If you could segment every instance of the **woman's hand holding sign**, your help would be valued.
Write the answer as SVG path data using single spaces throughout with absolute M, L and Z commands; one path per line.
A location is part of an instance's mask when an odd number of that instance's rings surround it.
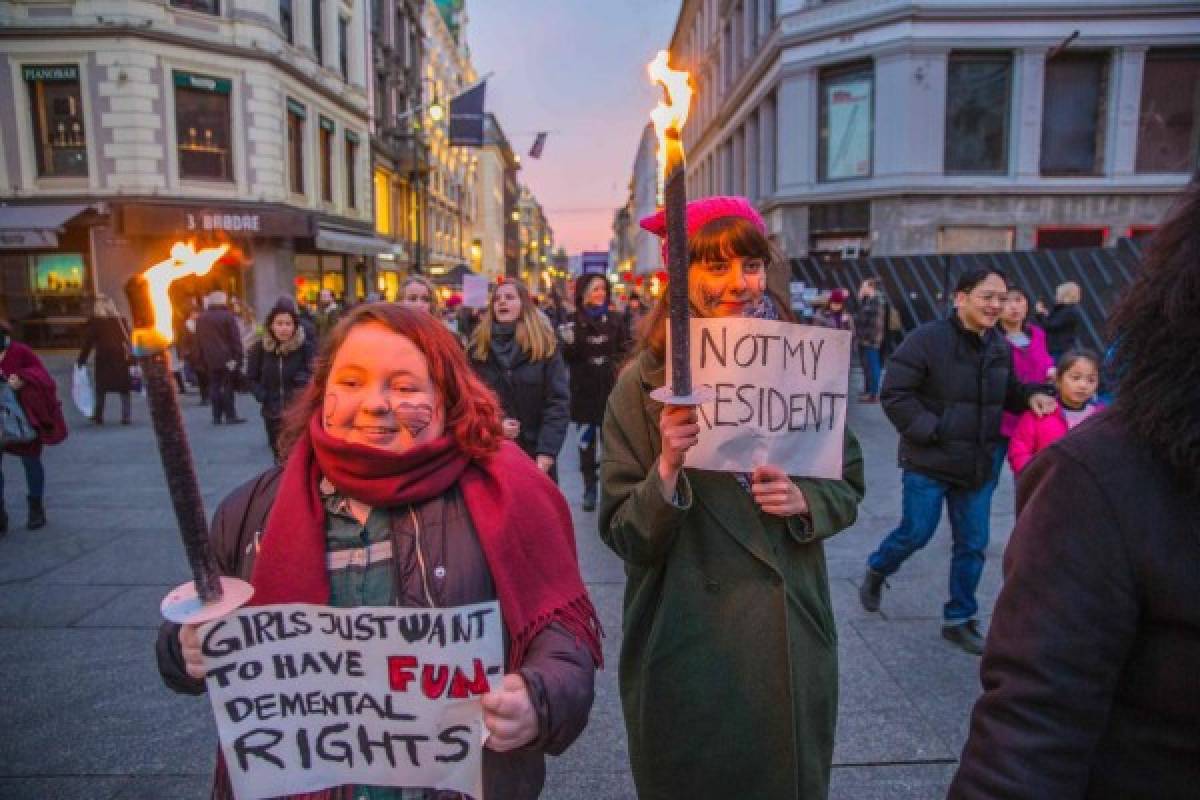
M 751 490 L 755 501 L 764 512 L 782 517 L 807 514 L 809 510 L 807 500 L 802 490 L 777 466 L 765 465 L 755 469 L 752 475 Z
M 188 675 L 198 680 L 204 679 L 206 673 L 201 654 L 201 645 L 197 625 L 191 624 L 185 624 L 180 627 L 179 637 L 183 659 Z
M 683 467 L 687 451 L 698 443 L 700 428 L 696 406 L 672 406 L 668 405 L 663 407 L 659 423 L 661 439 L 661 448 L 657 469 L 662 482 L 664 497 L 670 502 L 675 494 L 678 477 Z
M 483 696 L 484 723 L 490 734 L 485 744 L 487 748 L 497 752 L 505 752 L 525 746 L 536 738 L 538 731 L 538 722 L 525 681 L 518 673 L 505 674 L 500 687 Z

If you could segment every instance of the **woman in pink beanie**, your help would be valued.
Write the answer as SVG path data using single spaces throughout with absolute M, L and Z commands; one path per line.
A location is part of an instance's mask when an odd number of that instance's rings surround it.
M 864 491 L 863 460 L 856 440 L 847 430 L 841 480 L 794 479 L 770 464 L 744 474 L 685 469 L 682 462 L 700 434 L 696 408 L 661 406 L 648 393 L 665 382 L 666 299 L 645 320 L 643 341 L 610 396 L 603 425 L 600 536 L 625 561 L 627 577 L 619 676 L 633 775 L 641 800 L 689 797 L 822 798 L 827 796 L 837 705 L 836 639 L 822 540 L 852 525 Z M 687 208 L 689 305 L 697 317 L 749 317 L 793 321 L 788 306 L 767 288 L 768 273 L 788 263 L 768 242 L 764 220 L 744 197 L 712 197 L 691 203 Z M 665 237 L 663 213 L 642 220 L 645 229 Z

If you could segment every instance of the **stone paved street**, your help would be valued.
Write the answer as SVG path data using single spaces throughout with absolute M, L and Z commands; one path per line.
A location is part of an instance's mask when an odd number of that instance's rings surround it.
M 189 577 L 154 444 L 145 402 L 136 400 L 134 426 L 90 426 L 70 407 L 68 442 L 46 452 L 48 527 L 35 533 L 24 530 L 24 480 L 17 460 L 4 457 L 5 501 L 13 520 L 11 533 L 0 542 L 0 772 L 0 798 L 107 799 L 205 797 L 216 737 L 206 700 L 171 694 L 159 681 L 152 653 L 160 598 L 171 587 Z M 967 731 L 969 709 L 977 693 L 977 660 L 950 648 L 938 635 L 949 557 L 949 535 L 944 525 L 931 545 L 892 579 L 880 616 L 861 611 L 855 593 L 866 555 L 898 519 L 900 476 L 894 465 L 895 435 L 877 406 L 852 407 L 852 425 L 864 443 L 868 466 L 868 494 L 856 525 L 828 543 L 827 552 L 840 639 L 841 697 L 832 796 L 841 800 L 923 800 L 943 797 Z M 596 536 L 595 515 L 578 510 L 581 489 L 572 451 L 563 452 L 563 485 L 573 507 L 582 569 L 609 634 L 604 646 L 610 668 L 601 674 L 591 722 L 582 738 L 564 757 L 552 760 L 545 798 L 603 800 L 635 797 L 628 771 L 615 673 L 619 644 L 623 567 Z M 225 493 L 269 464 L 269 453 L 253 400 L 239 395 L 239 410 L 251 423 L 238 427 L 213 427 L 194 393 L 182 400 L 208 513 Z M 1012 483 L 1006 474 L 994 503 L 993 539 L 981 594 L 981 607 L 990 611 L 999 585 L 999 562 L 1012 522 Z M 48 358 L 68 399 L 69 357 L 58 355 Z

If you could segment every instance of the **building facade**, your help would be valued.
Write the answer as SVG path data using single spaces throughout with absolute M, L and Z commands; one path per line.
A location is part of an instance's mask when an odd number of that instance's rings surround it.
M 554 236 L 548 220 L 541 205 L 528 187 L 521 186 L 517 205 L 518 239 L 519 252 L 518 267 L 519 277 L 533 293 L 547 292 L 555 285 L 555 276 L 552 272 L 551 258 L 554 252 Z
M 389 242 L 389 249 L 380 253 L 376 262 L 375 289 L 382 299 L 395 300 L 404 275 L 418 268 L 425 238 L 425 216 L 421 189 L 428 175 L 428 148 L 421 130 L 425 115 L 422 80 L 425 40 L 423 28 L 422 0 L 372 0 L 370 5 L 371 55 L 371 112 L 372 189 L 374 197 L 374 228 L 379 237 Z
M 640 220 L 654 213 L 658 206 L 658 185 L 657 140 L 652 124 L 648 123 L 640 139 L 633 167 L 630 202 L 633 226 L 633 237 L 632 272 L 646 280 L 665 268 L 661 258 L 660 238 L 642 229 L 639 224 Z
M 423 16 L 426 41 L 423 80 L 427 103 L 444 109 L 440 119 L 426 119 L 424 136 L 428 149 L 428 170 L 423 192 L 427 233 L 424 239 L 425 256 L 422 260 L 432 275 L 444 274 L 457 265 L 470 264 L 476 224 L 479 155 L 474 148 L 450 146 L 448 134 L 448 106 L 450 100 L 475 83 L 477 76 L 470 59 L 466 41 L 466 15 L 461 1 L 424 2 Z
M 83 316 L 94 293 L 104 293 L 124 303 L 122 287 L 131 275 L 166 257 L 174 240 L 229 241 L 234 252 L 196 291 L 220 287 L 236 293 L 262 312 L 281 294 L 315 295 L 322 285 L 340 295 L 361 298 L 370 287 L 369 261 L 383 246 L 373 234 L 367 87 L 367 17 L 362 0 L 251 1 L 247 0 L 130 1 L 115 5 L 0 2 L 0 225 L 0 312 L 27 326 L 29 340 L 60 335 Z
M 763 209 L 772 232 L 792 256 L 818 252 L 828 257 L 1001 250 L 1108 244 L 1152 230 L 1195 168 L 1200 127 L 1200 7 L 1188 0 L 1035 2 L 872 0 L 685 0 L 671 42 L 674 65 L 692 72 L 698 92 L 684 136 L 688 159 L 690 196 L 729 193 L 749 195 Z
M 472 254 L 478 248 L 477 266 L 474 262 L 472 267 L 493 281 L 503 276 L 515 277 L 518 273 L 519 235 L 519 223 L 513 216 L 517 209 L 519 186 L 517 180 L 518 160 L 501 126 L 493 114 L 487 114 L 485 119 L 484 146 L 478 153 L 479 163 L 477 196 L 478 200 L 476 237 L 472 244 Z

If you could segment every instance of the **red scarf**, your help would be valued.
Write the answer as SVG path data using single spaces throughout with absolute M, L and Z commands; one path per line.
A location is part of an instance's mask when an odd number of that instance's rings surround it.
M 522 664 L 529 645 L 544 626 L 556 621 L 587 646 L 598 666 L 602 664 L 600 623 L 580 576 L 570 512 L 560 492 L 519 448 L 507 441 L 487 460 L 471 461 L 448 435 L 400 453 L 344 442 L 326 433 L 315 414 L 306 433 L 294 446 L 286 464 L 251 577 L 254 605 L 295 602 L 327 604 L 331 593 L 326 566 L 325 512 L 317 489 L 321 477 L 328 479 L 339 492 L 372 507 L 389 507 L 417 503 L 439 496 L 458 483 L 494 582 L 510 641 L 509 668 L 514 671 Z

